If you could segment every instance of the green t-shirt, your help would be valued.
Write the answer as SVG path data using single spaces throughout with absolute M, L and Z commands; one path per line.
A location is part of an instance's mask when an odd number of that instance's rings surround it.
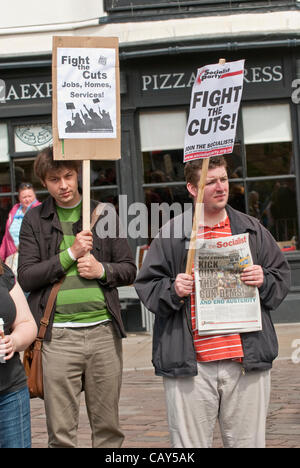
M 77 262 L 70 257 L 68 250 L 73 244 L 75 239 L 73 232 L 73 224 L 80 219 L 82 207 L 82 201 L 78 205 L 72 208 L 64 208 L 57 206 L 57 212 L 62 227 L 63 237 L 60 247 L 60 253 L 59 255 L 61 264 L 66 273 L 66 276 L 57 296 L 56 305 L 56 311 L 54 319 L 54 323 L 59 324 L 63 323 L 86 324 L 97 323 L 101 321 L 111 319 L 111 317 L 107 309 L 103 292 L 97 280 L 91 280 L 83 278 L 78 274 L 77 266 Z

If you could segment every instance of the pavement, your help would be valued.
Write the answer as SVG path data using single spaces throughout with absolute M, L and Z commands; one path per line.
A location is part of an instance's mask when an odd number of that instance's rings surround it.
M 120 402 L 120 417 L 121 427 L 125 435 L 124 448 L 170 448 L 170 444 L 165 406 L 164 391 L 161 377 L 155 377 L 151 361 L 152 337 L 147 333 L 129 333 L 127 339 L 123 340 L 124 364 L 123 381 Z M 270 406 L 267 421 L 266 441 L 267 448 L 300 448 L 300 322 L 289 324 L 276 324 L 275 326 L 279 342 L 279 356 L 274 363 L 272 373 L 272 385 Z M 47 435 L 45 415 L 42 401 L 34 398 L 31 402 L 32 428 L 32 442 L 33 448 L 47 448 Z M 78 435 L 78 448 L 91 448 L 91 434 L 83 396 L 81 402 Z M 221 448 L 222 444 L 218 427 L 216 425 L 213 448 Z

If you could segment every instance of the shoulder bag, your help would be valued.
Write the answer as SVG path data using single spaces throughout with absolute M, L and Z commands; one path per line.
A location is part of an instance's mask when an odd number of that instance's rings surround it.
M 63 276 L 60 281 L 54 284 L 50 293 L 47 303 L 44 316 L 41 320 L 38 335 L 35 341 L 24 351 L 23 360 L 24 369 L 27 376 L 27 383 L 31 399 L 32 398 L 44 398 L 43 381 L 42 354 L 42 345 L 49 322 L 50 317 L 57 294 L 64 279 Z
M 42 354 L 42 345 L 49 322 L 54 303 L 61 285 L 65 277 L 63 276 L 60 281 L 54 284 L 50 293 L 47 303 L 44 315 L 40 322 L 40 326 L 38 335 L 35 341 L 24 351 L 23 358 L 23 363 L 26 375 L 27 375 L 27 383 L 31 399 L 32 398 L 44 398 L 43 381 Z M 105 203 L 99 203 L 92 214 L 91 225 L 90 230 L 95 225 L 105 206 Z

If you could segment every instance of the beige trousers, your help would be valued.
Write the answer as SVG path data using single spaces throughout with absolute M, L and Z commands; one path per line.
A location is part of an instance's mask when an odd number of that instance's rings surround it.
M 67 447 L 74 448 L 77 444 L 77 434 L 81 391 L 84 384 L 86 406 L 92 431 L 92 444 L 94 448 L 106 447 L 111 448 L 121 447 L 124 437 L 119 427 L 118 408 L 122 374 L 122 342 L 116 335 L 112 323 L 108 323 L 84 328 L 53 328 L 52 341 L 43 343 L 43 367 L 45 402 L 45 407 L 50 448 Z
M 270 391 L 270 371 L 257 371 L 243 374 L 241 364 L 230 360 L 224 360 L 207 363 L 198 363 L 198 373 L 197 377 L 181 378 L 164 378 L 168 419 L 172 448 L 208 448 L 212 446 L 214 428 L 218 418 L 219 421 L 224 447 L 229 448 L 265 448 L 265 430 Z

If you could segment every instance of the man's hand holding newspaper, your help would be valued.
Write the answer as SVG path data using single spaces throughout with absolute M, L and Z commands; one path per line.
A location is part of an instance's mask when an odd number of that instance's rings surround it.
M 249 246 L 248 234 L 243 234 L 221 239 L 203 240 L 197 248 L 195 256 L 195 280 L 196 302 L 196 321 L 198 333 L 202 335 L 218 333 L 240 333 L 261 330 L 261 313 L 258 289 L 263 283 L 263 269 L 258 265 L 253 265 L 251 253 Z

